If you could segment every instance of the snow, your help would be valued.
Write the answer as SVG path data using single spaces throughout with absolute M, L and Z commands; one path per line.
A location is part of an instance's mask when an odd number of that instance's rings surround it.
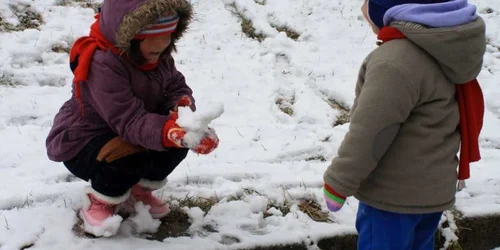
M 113 215 L 113 216 L 106 219 L 102 222 L 102 225 L 96 226 L 91 225 L 86 223 L 82 225 L 86 233 L 87 232 L 88 232 L 98 237 L 110 237 L 116 234 L 120 228 L 123 219 L 121 216 L 117 215 Z M 83 216 L 82 214 L 81 217 Z M 127 225 L 126 223 L 125 226 Z
M 136 234 L 155 231 L 157 222 L 144 214 L 122 225 L 119 235 L 111 238 L 91 239 L 80 237 L 72 230 L 77 222 L 77 210 L 82 207 L 81 195 L 85 183 L 71 176 L 62 164 L 47 160 L 44 142 L 55 114 L 70 94 L 72 74 L 68 68 L 68 54 L 55 52 L 69 47 L 77 37 L 88 34 L 94 11 L 74 4 L 54 5 L 68 1 L 43 0 L 12 0 L 0 2 L 1 23 L 21 24 L 11 6 L 23 4 L 42 15 L 44 22 L 40 28 L 0 34 L 0 172 L 0 250 L 18 249 L 33 244 L 36 249 L 90 249 L 200 249 L 236 249 L 285 243 L 316 243 L 319 238 L 355 232 L 354 224 L 357 207 L 356 199 L 349 197 L 342 211 L 328 214 L 332 223 L 315 222 L 297 206 L 303 200 L 314 201 L 320 205 L 323 212 L 327 211 L 321 191 L 323 173 L 336 152 L 348 128 L 348 124 L 334 126 L 342 112 L 331 106 L 351 107 L 358 68 L 364 58 L 375 46 L 375 38 L 359 12 L 361 1 L 321 0 L 273 0 L 261 1 L 239 0 L 214 0 L 194 1 L 196 17 L 192 27 L 178 46 L 179 53 L 174 55 L 178 67 L 193 90 L 202 119 L 217 131 L 220 141 L 219 147 L 210 155 L 191 154 L 170 176 L 168 186 L 155 193 L 177 206 L 187 195 L 208 198 L 217 197 L 218 202 L 206 213 L 199 208 L 181 208 L 190 217 L 189 237 L 166 238 L 163 242 L 146 240 Z M 479 77 L 486 100 L 485 126 L 481 135 L 482 161 L 472 165 L 472 178 L 467 181 L 467 187 L 457 194 L 457 207 L 466 216 L 480 216 L 500 213 L 500 132 L 500 2 L 496 0 L 473 0 L 487 24 L 488 51 L 484 58 L 484 67 Z M 253 21 L 256 30 L 267 37 L 261 42 L 244 36 L 236 12 Z M 301 35 L 296 40 L 289 38 L 275 27 L 288 27 Z M 181 108 L 182 116 L 190 125 L 196 116 Z M 283 213 L 277 207 L 291 204 L 289 213 Z M 217 232 L 204 230 L 208 226 Z
M 150 207 L 149 205 L 145 205 L 141 202 L 137 202 L 134 206 L 136 214 L 126 219 L 121 225 L 119 234 L 131 236 L 134 235 L 139 235 L 145 233 L 156 233 L 161 223 L 160 219 L 154 219 L 149 212 Z
M 450 248 L 449 247 L 453 245 L 453 243 L 458 241 L 459 237 L 457 236 L 458 226 L 456 225 L 455 218 L 454 214 L 450 211 L 445 211 L 442 216 L 439 227 L 439 230 L 445 241 L 441 250 L 445 250 Z M 446 222 L 447 226 L 443 226 Z
M 178 110 L 179 117 L 176 123 L 187 131 L 183 139 L 186 147 L 191 148 L 196 147 L 199 143 L 205 134 L 210 133 L 209 124 L 214 120 L 223 114 L 224 110 L 224 105 L 220 103 L 200 107 L 195 113 L 188 107 L 179 107 Z

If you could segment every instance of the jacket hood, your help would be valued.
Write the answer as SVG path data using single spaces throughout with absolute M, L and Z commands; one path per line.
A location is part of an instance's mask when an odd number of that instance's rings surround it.
M 171 12 L 175 11 L 179 16 L 179 21 L 176 29 L 172 36 L 172 44 L 175 51 L 175 44 L 182 36 L 187 29 L 193 15 L 192 6 L 188 1 L 184 0 L 107 0 L 103 2 L 101 10 L 100 23 L 100 27 L 103 34 L 108 40 L 118 48 L 126 50 L 130 46 L 130 42 L 135 36 L 149 25 L 155 23 L 165 13 Z
M 462 25 L 452 27 L 436 28 L 430 28 L 414 23 L 403 21 L 395 21 L 390 24 L 399 30 L 411 41 L 424 50 L 436 59 L 445 74 L 453 83 L 458 84 L 466 83 L 476 78 L 481 70 L 483 62 L 483 58 L 486 48 L 485 25 L 484 20 L 479 16 L 475 21 Z

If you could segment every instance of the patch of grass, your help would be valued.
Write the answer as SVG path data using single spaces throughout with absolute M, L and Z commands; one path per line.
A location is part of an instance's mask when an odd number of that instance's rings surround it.
M 246 196 L 253 195 L 255 194 L 264 197 L 268 199 L 268 204 L 266 210 L 266 212 L 264 212 L 264 218 L 265 218 L 269 217 L 274 215 L 272 214 L 267 212 L 269 209 L 274 208 L 278 210 L 284 215 L 289 214 L 291 209 L 292 203 L 288 200 L 290 199 L 285 199 L 285 203 L 281 204 L 276 201 L 271 199 L 267 196 L 258 192 L 258 191 L 251 189 L 245 188 L 240 192 L 235 195 L 230 196 L 227 200 L 228 202 L 232 201 L 241 200 Z M 286 190 L 283 191 L 286 192 Z
M 445 211 L 444 215 L 447 219 L 440 226 L 435 238 L 435 247 L 442 248 L 449 250 L 462 250 L 462 246 L 460 244 L 459 240 L 458 235 L 460 235 L 460 231 L 461 229 L 458 221 L 462 218 L 462 214 L 455 210 Z M 448 238 L 444 235 L 456 235 L 458 238 Z
M 333 126 L 335 127 L 341 125 L 345 124 L 349 122 L 350 122 L 350 113 L 349 115 L 350 110 L 347 106 L 340 103 L 335 100 L 331 99 L 326 99 L 327 102 L 332 108 L 340 111 L 340 115 L 337 116 L 337 119 Z
M 227 199 L 228 202 L 233 201 L 239 200 L 243 200 L 244 197 L 247 196 L 255 194 L 261 196 L 266 196 L 264 195 L 263 195 L 257 191 L 252 189 L 244 188 L 243 187 L 242 191 L 237 193 L 237 194 L 229 196 Z
M 219 231 L 217 229 L 216 230 L 214 226 L 210 224 L 205 224 L 207 225 L 203 225 L 202 228 L 204 230 L 208 232 L 214 233 L 218 233 Z
M 205 197 L 196 197 L 187 195 L 184 199 L 179 201 L 179 205 L 180 207 L 184 207 L 186 206 L 190 208 L 193 207 L 199 207 L 203 212 L 204 210 L 205 214 L 216 204 L 220 201 L 217 197 L 203 198 Z
M 311 200 L 304 200 L 300 202 L 299 206 L 299 210 L 306 214 L 313 220 L 317 222 L 333 222 L 333 221 L 329 219 L 329 214 L 328 212 L 324 212 L 321 210 L 321 206 L 316 202 Z
M 286 36 L 293 40 L 297 40 L 300 36 L 300 33 L 299 33 L 291 28 L 286 26 L 280 26 L 270 25 L 274 28 L 279 32 L 285 32 Z
M 247 36 L 260 42 L 267 38 L 263 33 L 257 32 L 253 24 L 252 20 L 248 19 L 243 13 L 237 6 L 235 2 L 227 5 L 229 11 L 239 19 L 241 23 L 241 28 L 243 33 Z M 270 24 L 270 26 L 277 30 L 279 32 L 284 32 L 290 39 L 296 40 L 300 37 L 300 33 L 299 33 L 290 27 L 286 26 L 282 26 Z M 265 5 L 267 2 L 267 0 L 254 0 L 255 3 L 259 5 Z
M 242 15 L 239 15 L 240 21 L 241 19 L 241 24 L 242 32 L 247 35 L 247 36 L 260 42 L 261 42 L 266 38 L 263 34 L 259 33 L 256 32 L 256 30 L 253 25 L 252 21 L 246 18 Z
M 234 3 L 234 2 L 228 5 L 229 11 L 239 19 L 241 23 L 241 28 L 243 33 L 250 38 L 254 39 L 260 42 L 261 42 L 267 37 L 263 34 L 258 32 L 257 33 L 255 27 L 253 26 L 253 22 L 249 19 L 237 8 L 236 3 Z
M 78 5 L 83 8 L 89 8 L 93 9 L 96 14 L 98 12 L 100 7 L 101 7 L 101 3 L 95 2 L 97 1 L 81 0 L 74 0 L 77 4 Z
M 270 199 L 270 201 L 268 204 L 268 208 L 266 209 L 274 208 L 280 211 L 281 211 L 282 215 L 286 215 L 290 213 L 291 209 L 291 207 L 293 204 L 291 201 L 291 196 L 284 186 L 283 188 L 282 186 L 283 194 L 284 198 L 285 197 L 283 204 L 281 204 L 276 201 L 274 201 Z M 266 214 L 264 214 L 264 217 L 266 217 Z M 288 195 L 288 199 L 287 197 Z
M 327 160 L 324 156 L 320 155 L 316 156 L 314 156 L 304 159 L 307 161 L 317 161 L 326 162 Z
M 8 22 L 4 21 L 2 17 L 0 17 L 0 31 L 3 32 L 9 32 L 18 31 L 17 27 Z
M 185 236 L 190 236 L 187 231 L 191 225 L 189 221 L 189 217 L 184 211 L 178 210 L 172 210 L 167 216 L 161 219 L 161 224 L 159 227 L 157 232 L 146 238 L 150 240 L 162 241 L 166 238 L 180 237 Z
M 57 6 L 78 6 L 84 8 L 89 8 L 93 9 L 96 14 L 101 6 L 101 3 L 95 1 L 89 0 L 57 0 L 55 4 Z
M 290 213 L 292 204 L 291 204 L 287 199 L 284 204 L 278 204 L 277 202 L 273 201 L 270 200 L 270 201 L 268 204 L 267 210 L 274 208 L 280 211 L 282 214 L 284 216 Z M 264 214 L 264 218 L 266 218 L 274 215 L 266 212 Z
M 69 54 L 71 48 L 70 47 L 59 44 L 54 44 L 52 47 L 52 51 L 58 53 L 67 53 Z
M 13 87 L 18 86 L 23 84 L 18 81 L 13 79 L 13 74 L 4 74 L 0 76 L 0 86 Z
M 11 32 L 20 31 L 28 29 L 38 29 L 43 23 L 43 19 L 41 15 L 37 12 L 33 10 L 29 4 L 22 4 L 14 5 L 10 4 L 9 7 L 20 23 L 18 25 L 14 25 L 5 21 L 1 16 L 0 19 L 0 32 Z
M 337 120 L 334 124 L 334 128 L 336 126 L 339 126 L 350 122 L 350 116 L 348 112 L 341 112 L 341 116 L 340 114 L 337 118 Z
M 71 5 L 74 1 L 72 0 L 56 0 L 54 4 L 56 6 L 67 6 Z
M 226 235 L 222 235 L 221 238 L 221 240 L 219 242 L 224 245 L 231 245 L 236 243 L 240 243 L 241 241 L 240 239 L 233 236 Z
M 25 29 L 38 29 L 41 24 L 42 26 L 43 22 L 42 16 L 39 13 L 34 11 L 30 9 L 32 7 L 29 5 L 11 5 L 11 9 L 16 15 L 19 19 L 20 23 L 20 28 Z
M 275 104 L 278 105 L 279 109 L 284 113 L 290 116 L 293 116 L 294 112 L 293 108 L 291 107 L 294 105 L 295 101 L 295 96 L 290 97 L 292 98 L 279 97 L 276 99 Z

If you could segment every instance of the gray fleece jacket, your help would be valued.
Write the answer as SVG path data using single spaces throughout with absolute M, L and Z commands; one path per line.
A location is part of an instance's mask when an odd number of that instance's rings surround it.
M 457 179 L 457 154 L 460 142 L 458 105 L 455 96 L 455 84 L 465 83 L 477 77 L 481 69 L 485 50 L 485 25 L 483 19 L 479 18 L 474 22 L 455 27 L 429 29 L 414 23 L 396 21 L 391 25 L 397 28 L 405 35 L 407 39 L 392 40 L 381 45 L 366 58 L 360 70 L 355 92 L 356 96 L 352 110 L 350 127 L 338 151 L 338 156 L 334 158 L 324 175 L 324 182 L 343 196 L 353 196 L 364 203 L 382 210 L 401 213 L 429 213 L 447 210 L 454 205 Z

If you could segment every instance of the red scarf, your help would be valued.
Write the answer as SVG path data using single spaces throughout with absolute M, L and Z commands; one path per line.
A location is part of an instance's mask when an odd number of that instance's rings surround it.
M 98 49 L 105 51 L 109 49 L 111 51 L 115 54 L 120 56 L 122 55 L 138 68 L 143 71 L 149 71 L 155 69 L 158 63 L 141 65 L 137 65 L 130 60 L 123 52 L 124 51 L 117 48 L 107 40 L 101 32 L 99 22 L 100 18 L 100 14 L 96 14 L 95 17 L 96 21 L 91 25 L 89 36 L 85 36 L 78 39 L 73 45 L 70 52 L 70 65 L 73 71 L 74 76 L 73 83 L 75 87 L 75 96 L 80 104 L 82 115 L 84 112 L 81 97 L 80 83 L 88 80 L 88 75 L 92 59 L 94 52 Z
M 484 98 L 479 84 L 476 78 L 469 82 L 462 84 L 456 84 L 456 97 L 459 105 L 460 121 L 460 128 L 461 142 L 460 157 L 458 173 L 458 180 L 464 180 L 470 178 L 470 163 L 481 160 L 478 138 L 483 125 L 484 107 Z M 405 35 L 396 28 L 392 27 L 383 27 L 378 34 L 378 39 L 384 42 L 392 40 L 405 38 Z

